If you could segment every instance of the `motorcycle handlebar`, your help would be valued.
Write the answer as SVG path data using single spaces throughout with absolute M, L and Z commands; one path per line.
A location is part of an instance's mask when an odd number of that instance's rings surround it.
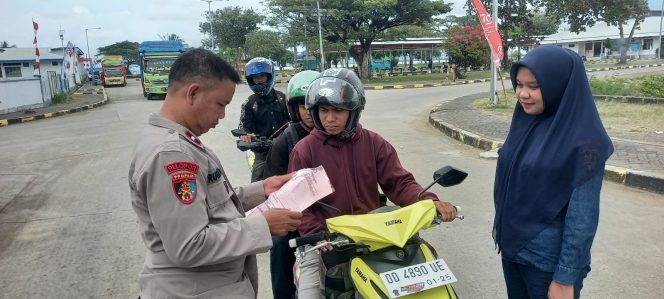
M 290 248 L 294 248 L 306 245 L 311 245 L 315 244 L 320 241 L 329 239 L 334 235 L 328 232 L 323 231 L 306 236 L 305 236 L 292 239 L 289 240 L 289 244 Z
M 237 148 L 241 150 L 242 151 L 252 150 L 253 151 L 265 151 L 270 149 L 272 145 L 272 141 L 262 137 L 252 142 L 245 142 L 241 140 L 237 140 Z

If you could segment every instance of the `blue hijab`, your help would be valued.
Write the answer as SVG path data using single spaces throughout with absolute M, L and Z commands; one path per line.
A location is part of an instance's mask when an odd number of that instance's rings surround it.
M 534 74 L 542 94 L 545 109 L 540 115 L 528 115 L 517 101 L 508 137 L 499 152 L 494 187 L 494 201 L 496 212 L 493 231 L 493 237 L 504 258 L 509 260 L 552 221 L 557 215 L 565 210 L 575 188 L 581 185 L 603 169 L 606 161 L 613 151 L 612 143 L 601 121 L 593 99 L 583 63 L 579 55 L 570 50 L 555 46 L 545 45 L 533 50 L 511 68 L 512 85 L 516 90 L 516 78 L 518 69 L 525 66 Z

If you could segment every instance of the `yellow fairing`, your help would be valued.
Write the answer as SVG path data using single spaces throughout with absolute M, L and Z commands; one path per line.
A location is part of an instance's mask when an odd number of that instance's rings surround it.
M 377 292 L 376 286 L 384 296 L 387 296 L 387 291 L 378 273 L 376 273 L 360 258 L 355 258 L 351 260 L 350 269 L 350 273 L 352 280 L 355 284 L 356 290 L 363 298 L 380 298 Z M 456 299 L 458 298 L 450 283 L 441 287 L 426 290 L 422 292 L 404 296 L 398 298 L 411 299 Z M 422 251 L 426 261 L 431 261 L 436 259 L 425 244 L 420 244 L 420 250 Z
M 356 242 L 368 245 L 371 252 L 380 249 L 390 246 L 394 246 L 403 247 L 409 239 L 419 231 L 427 228 L 431 226 L 436 216 L 436 210 L 435 206 L 431 200 L 423 200 L 392 212 L 358 215 L 347 215 L 331 218 L 326 220 L 329 231 L 341 233 Z

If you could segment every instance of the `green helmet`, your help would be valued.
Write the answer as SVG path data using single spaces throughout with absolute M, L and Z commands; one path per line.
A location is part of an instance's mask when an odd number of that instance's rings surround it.
M 315 71 L 309 70 L 305 70 L 294 75 L 289 81 L 287 89 L 287 103 L 289 113 L 292 121 L 295 122 L 301 121 L 298 110 L 298 105 L 303 104 L 310 84 L 320 73 Z

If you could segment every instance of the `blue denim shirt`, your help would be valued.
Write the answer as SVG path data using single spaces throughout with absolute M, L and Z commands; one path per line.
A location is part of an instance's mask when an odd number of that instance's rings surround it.
M 567 213 L 562 212 L 554 219 L 550 225 L 541 232 L 522 249 L 516 255 L 512 261 L 518 263 L 529 265 L 546 272 L 554 272 L 553 280 L 566 284 L 574 284 L 580 275 L 585 275 L 589 271 L 591 246 L 597 229 L 599 214 L 599 198 L 604 171 L 602 170 L 585 183 L 574 190 L 567 208 Z

